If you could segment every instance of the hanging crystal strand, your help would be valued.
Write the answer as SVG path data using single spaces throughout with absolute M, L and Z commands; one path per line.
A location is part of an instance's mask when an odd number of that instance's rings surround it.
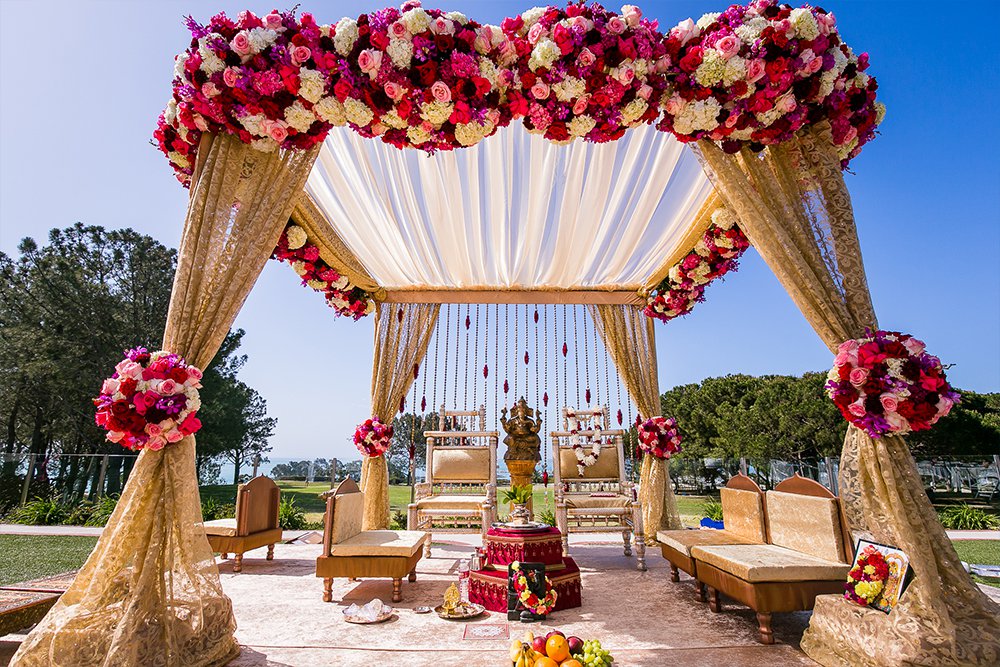
M 479 329 L 480 305 L 476 304 L 475 332 L 474 339 L 473 365 L 472 369 L 467 368 L 467 374 L 471 374 L 473 378 L 473 397 L 472 401 L 473 405 L 471 409 L 478 409 L 477 393 L 478 385 L 478 378 L 475 377 L 479 370 L 478 362 L 479 358 Z
M 447 402 L 448 379 L 448 371 L 447 367 L 450 344 L 451 303 L 446 305 L 446 316 L 444 324 L 445 337 L 444 346 L 444 366 L 442 374 L 443 379 L 442 390 L 442 405 Z M 435 402 L 434 408 L 440 410 L 441 407 Z M 443 418 L 443 414 L 439 414 L 439 419 Z

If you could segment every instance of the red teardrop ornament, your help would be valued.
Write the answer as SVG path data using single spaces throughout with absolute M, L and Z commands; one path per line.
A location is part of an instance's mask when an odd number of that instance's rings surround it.
M 617 412 L 617 421 L 619 425 L 623 425 L 623 415 L 621 410 L 619 409 Z
M 470 328 L 471 322 L 470 318 L 467 314 L 467 316 L 465 320 L 465 328 L 468 330 Z
M 547 407 L 547 406 L 549 399 L 547 392 L 543 392 L 543 406 Z
M 427 405 L 426 397 L 424 396 L 421 401 L 421 411 L 424 412 L 426 411 L 426 403 Z
M 537 324 L 539 320 L 539 315 L 537 309 L 534 311 L 533 320 L 534 318 L 534 323 Z
M 397 320 L 402 323 L 404 313 L 402 308 L 400 308 L 397 312 Z
M 525 351 L 524 358 L 524 363 L 527 365 L 529 362 L 529 355 L 528 351 Z
M 489 376 L 489 370 L 488 365 L 484 365 L 483 370 L 483 375 L 484 379 L 488 378 Z
M 405 396 L 401 398 L 399 406 L 399 412 L 403 412 L 405 407 L 405 405 L 406 399 Z
M 413 460 L 415 456 L 415 449 L 414 445 L 410 444 L 408 452 L 409 458 L 409 460 Z
M 591 391 L 588 387 L 585 392 L 585 399 L 588 404 L 591 402 Z
M 419 376 L 419 364 L 414 364 L 413 367 L 413 376 L 416 380 Z
M 542 476 L 543 486 L 547 487 L 549 480 L 549 476 L 547 471 L 544 471 Z
M 568 347 L 565 341 L 562 347 L 562 353 L 564 357 L 566 357 L 568 353 Z
M 509 385 L 507 380 L 505 378 L 503 385 L 503 390 L 506 395 L 509 391 Z

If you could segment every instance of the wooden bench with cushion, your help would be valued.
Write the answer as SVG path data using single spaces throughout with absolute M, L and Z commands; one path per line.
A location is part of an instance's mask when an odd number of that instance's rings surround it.
M 757 614 L 761 643 L 772 644 L 771 613 L 812 609 L 817 595 L 841 592 L 849 569 L 851 547 L 845 522 L 838 499 L 818 482 L 796 476 L 783 481 L 766 494 L 765 510 L 768 544 L 697 546 L 690 549 L 698 579 L 709 588 L 711 610 L 721 612 L 720 592 L 752 608 Z
M 264 476 L 259 476 L 239 486 L 236 498 L 236 516 L 232 519 L 222 519 L 204 522 L 204 527 L 213 551 L 221 553 L 223 559 L 227 559 L 230 552 L 235 555 L 233 571 L 237 573 L 242 572 L 242 559 L 245 552 L 267 545 L 266 560 L 273 560 L 274 544 L 282 540 L 282 531 L 279 524 L 280 491 L 274 481 Z
M 680 582 L 679 569 L 697 579 L 696 563 L 691 556 L 692 547 L 700 546 L 738 545 L 743 544 L 763 544 L 767 542 L 764 500 L 764 493 L 752 479 L 742 474 L 738 474 L 730 479 L 720 493 L 725 528 L 721 530 L 693 530 L 689 529 L 658 531 L 656 535 L 663 557 L 670 562 L 672 582 Z M 699 597 L 703 602 L 707 600 L 705 586 L 701 581 L 697 582 Z
M 393 582 L 392 602 L 401 602 L 401 581 L 405 575 L 411 583 L 416 580 L 415 568 L 423 553 L 423 547 L 430 539 L 430 533 L 420 531 L 362 530 L 364 495 L 353 480 L 347 478 L 332 492 L 325 494 L 327 504 L 324 525 L 323 552 L 316 562 L 316 576 L 324 579 L 323 601 L 332 602 L 332 583 L 334 577 L 361 578 L 391 578 Z

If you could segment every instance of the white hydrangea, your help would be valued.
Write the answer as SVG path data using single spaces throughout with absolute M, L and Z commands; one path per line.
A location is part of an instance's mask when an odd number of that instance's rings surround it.
M 306 133 L 316 119 L 316 117 L 313 112 L 303 106 L 300 101 L 296 101 L 285 109 L 284 115 L 286 122 L 300 133 Z
M 482 59 L 480 62 L 480 76 L 490 82 L 492 87 L 496 88 L 499 77 L 498 69 L 492 61 L 487 59 Z
M 175 164 L 182 169 L 188 169 L 191 165 L 189 159 L 184 155 L 176 151 L 172 151 L 167 154 L 169 161 Z
M 757 40 L 765 27 L 767 27 L 768 23 L 767 19 L 757 16 L 744 23 L 735 30 L 737 36 L 742 42 L 751 44 Z
M 417 7 L 407 11 L 402 14 L 401 19 L 410 34 L 415 35 L 424 31 L 428 28 L 431 22 L 431 18 L 426 11 L 419 7 Z
M 318 280 L 310 280 L 305 283 L 311 288 L 318 291 L 322 291 L 326 289 L 327 285 L 326 281 Z
M 432 135 L 420 125 L 413 125 L 407 131 L 407 136 L 410 142 L 414 145 L 420 145 L 430 140 Z
M 175 100 L 171 99 L 167 104 L 164 112 L 164 116 L 165 122 L 169 125 L 173 125 L 176 119 L 177 111 L 177 104 Z
M 707 262 L 702 262 L 697 266 L 688 272 L 688 274 L 696 284 L 705 284 L 708 280 L 708 276 L 711 270 Z
M 570 135 L 574 137 L 585 137 L 596 125 L 596 120 L 588 115 L 581 115 L 575 117 L 567 123 L 567 130 Z
M 436 126 L 441 125 L 448 121 L 454 108 L 453 103 L 434 100 L 422 105 L 420 116 L 425 120 Z
M 859 141 L 857 137 L 846 143 L 836 146 L 838 159 L 842 161 L 849 159 L 853 151 L 857 148 Z
M 559 101 L 566 102 L 580 97 L 586 93 L 586 82 L 582 79 L 576 77 L 568 76 L 559 82 L 552 85 L 552 90 Z
M 640 58 L 633 61 L 625 61 L 631 65 L 635 73 L 636 78 L 643 78 L 648 74 L 650 65 L 649 61 L 645 59 Z
M 173 74 L 174 78 L 178 78 L 185 79 L 185 71 L 184 67 L 190 55 L 185 52 L 180 54 L 175 57 Z
M 409 68 L 412 60 L 413 50 L 413 43 L 407 39 L 391 39 L 386 50 L 396 68 L 405 69 Z
M 711 25 L 715 22 L 720 15 L 720 13 L 717 12 L 713 13 L 708 13 L 704 14 L 700 17 L 696 23 L 696 26 L 702 31 L 707 29 Z
M 730 139 L 737 141 L 750 141 L 753 137 L 753 129 L 748 127 L 741 130 L 734 130 L 729 136 Z
M 276 31 L 260 27 L 251 29 L 247 34 L 250 41 L 251 49 L 252 53 L 260 53 L 273 44 L 276 40 L 278 35 Z
M 324 93 L 326 85 L 326 81 L 322 73 L 316 70 L 303 67 L 299 71 L 300 81 L 299 95 L 308 101 L 315 104 L 321 99 Z
M 467 16 L 461 12 L 455 11 L 445 13 L 445 17 L 451 20 L 462 24 L 466 24 L 469 22 Z
M 290 263 L 291 268 L 301 277 L 306 274 L 306 270 L 304 262 L 300 261 L 294 261 Z
M 279 148 L 278 143 L 270 137 L 263 137 L 253 140 L 251 143 L 251 147 L 260 152 L 268 153 L 273 152 Z
M 335 48 L 340 55 L 347 56 L 352 50 L 359 36 L 357 22 L 353 19 L 345 17 L 337 21 L 334 42 Z
M 809 9 L 803 8 L 797 8 L 792 10 L 789 16 L 789 20 L 796 32 L 799 38 L 807 40 L 812 40 L 819 36 L 819 27 L 815 17 Z
M 755 114 L 755 116 L 760 123 L 764 126 L 768 126 L 780 118 L 785 113 L 775 107 L 765 112 Z
M 622 123 L 627 126 L 633 125 L 646 111 L 648 107 L 648 103 L 643 98 L 636 98 L 627 104 L 622 110 L 621 115 Z
M 713 87 L 721 81 L 724 75 L 726 68 L 726 61 L 720 52 L 715 49 L 705 49 L 702 62 L 698 67 L 694 74 L 696 81 L 701 85 L 707 87 Z
M 547 7 L 538 7 L 536 6 L 522 13 L 521 17 L 524 23 L 522 30 L 526 33 L 528 29 L 536 23 L 545 14 Z
M 820 77 L 820 82 L 817 94 L 817 99 L 821 100 L 824 99 L 833 92 L 839 74 L 834 70 L 829 70 L 822 73 Z
M 875 102 L 875 111 L 876 117 L 875 122 L 877 126 L 882 123 L 886 115 L 887 110 L 885 105 L 881 102 Z
M 492 130 L 492 125 L 488 123 L 485 127 L 477 122 L 470 123 L 457 123 L 455 129 L 455 136 L 457 141 L 464 146 L 471 146 L 481 141 L 488 132 Z
M 226 68 L 225 62 L 217 56 L 214 50 L 210 48 L 207 44 L 209 40 L 224 39 L 217 33 L 213 33 L 199 39 L 199 53 L 202 59 L 200 69 L 210 75 L 222 71 Z
M 251 115 L 246 115 L 239 119 L 240 122 L 247 131 L 252 135 L 262 136 L 265 134 L 261 129 L 260 124 L 265 118 L 263 114 L 255 114 Z
M 672 266 L 668 272 L 668 277 L 670 281 L 677 283 L 681 280 L 680 268 L 680 264 L 676 264 Z
M 686 104 L 674 118 L 674 129 L 681 134 L 691 134 L 697 131 L 711 131 L 718 127 L 717 117 L 721 109 L 719 102 L 714 97 L 703 100 L 697 100 Z
M 535 45 L 531 53 L 528 64 L 530 69 L 534 71 L 540 68 L 548 69 L 561 55 L 561 49 L 554 41 L 545 38 L 539 40 Z
M 307 234 L 303 228 L 297 225 L 290 225 L 286 231 L 286 236 L 288 243 L 289 250 L 296 250 L 304 246 L 307 241 Z
M 711 252 L 704 240 L 703 236 L 695 245 L 694 250 L 699 256 L 704 257 L 708 257 Z
M 405 129 L 408 124 L 407 120 L 403 119 L 395 108 L 394 108 L 381 117 L 381 122 L 393 129 Z
M 374 119 L 374 113 L 365 103 L 355 98 L 348 97 L 343 104 L 346 119 L 350 122 L 361 127 L 367 126 Z
M 346 122 L 346 116 L 344 107 L 334 96 L 329 96 L 320 100 L 313 108 L 314 113 L 322 120 L 336 126 L 343 126 Z
M 725 64 L 725 68 L 722 77 L 722 81 L 725 86 L 731 86 L 734 82 L 746 79 L 747 72 L 745 59 L 737 55 L 733 55 Z
M 721 229 L 728 230 L 732 228 L 736 224 L 737 219 L 734 213 L 729 209 L 725 207 L 718 207 L 711 215 L 712 224 Z
M 338 274 L 338 278 L 336 280 L 329 283 L 330 286 L 336 289 L 343 290 L 347 289 L 349 285 L 349 280 L 346 276 Z

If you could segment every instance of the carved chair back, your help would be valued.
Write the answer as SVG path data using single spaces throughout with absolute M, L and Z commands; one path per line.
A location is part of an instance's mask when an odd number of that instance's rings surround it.
M 280 490 L 271 478 L 259 476 L 238 487 L 236 502 L 236 514 L 237 536 L 245 536 L 255 533 L 279 527 L 278 515 L 280 499 Z

